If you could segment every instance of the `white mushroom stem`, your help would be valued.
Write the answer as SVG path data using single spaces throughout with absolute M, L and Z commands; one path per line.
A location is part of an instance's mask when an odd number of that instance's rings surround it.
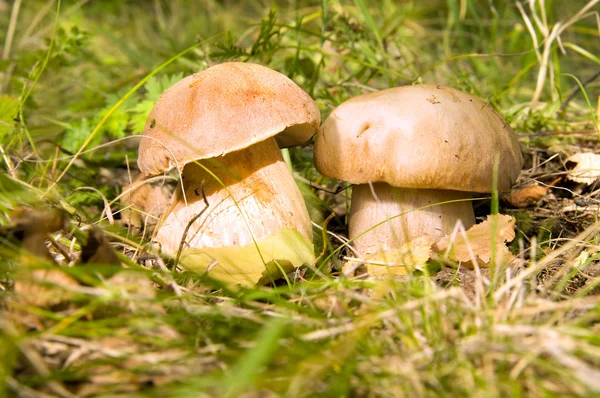
M 466 229 L 472 226 L 475 222 L 471 201 L 465 201 L 436 205 L 437 203 L 470 198 L 470 194 L 466 192 L 443 190 L 396 188 L 384 183 L 376 183 L 371 186 L 367 184 L 354 185 L 352 189 L 351 208 L 349 223 L 349 237 L 355 240 L 350 244 L 363 256 L 370 254 L 398 249 L 404 244 L 413 239 L 427 235 L 441 237 L 451 232 L 459 220 Z M 381 222 L 384 223 L 363 234 L 363 233 Z
M 202 167 L 195 163 L 189 163 L 184 168 L 182 177 L 187 206 L 184 201 L 181 186 L 177 188 L 164 222 L 155 239 L 161 244 L 163 251 L 172 255 L 176 255 L 185 229 L 191 220 L 206 207 L 201 193 L 203 187 L 209 206 L 202 215 L 193 222 L 186 236 L 184 248 L 191 248 L 244 246 L 263 239 L 284 228 L 294 229 L 312 242 L 312 231 L 311 222 L 301 194 L 281 155 L 279 148 L 274 138 L 270 138 L 240 151 L 232 152 L 220 157 L 198 161 L 218 178 L 220 182 Z

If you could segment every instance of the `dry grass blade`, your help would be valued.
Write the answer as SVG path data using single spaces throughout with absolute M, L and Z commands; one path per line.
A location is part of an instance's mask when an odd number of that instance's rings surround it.
M 207 211 L 209 207 L 209 203 L 206 196 L 204 188 L 204 181 L 201 184 L 201 195 L 203 199 L 205 206 L 200 212 L 190 219 L 185 228 L 179 245 L 175 259 L 175 267 L 179 262 L 179 260 L 184 247 L 187 236 L 192 225 Z
M 571 352 L 584 347 L 579 347 L 571 338 L 554 330 L 549 328 L 519 325 L 501 325 L 495 325 L 494 329 L 497 333 L 515 336 L 522 336 L 524 341 L 526 336 L 537 335 L 539 338 L 529 342 L 527 349 L 536 355 L 548 355 L 553 359 L 572 372 L 572 374 L 593 391 L 600 392 L 600 370 L 595 369 L 575 357 Z
M 437 293 L 431 296 L 420 299 L 407 302 L 395 308 L 384 311 L 378 313 L 368 314 L 357 320 L 338 326 L 322 330 L 318 330 L 301 336 L 302 341 L 310 341 L 321 340 L 337 336 L 358 329 L 368 328 L 373 326 L 382 320 L 397 317 L 399 312 L 408 311 L 414 311 L 425 305 L 450 299 L 456 300 L 460 303 L 467 306 L 467 308 L 473 308 L 471 303 L 461 288 L 451 288 Z
M 568 28 L 575 23 L 588 16 L 587 12 L 600 2 L 600 0 L 591 0 L 574 15 L 565 22 L 563 23 L 559 22 L 554 25 L 550 31 L 541 31 L 545 38 L 543 51 L 541 59 L 536 88 L 531 101 L 531 108 L 535 109 L 537 106 L 545 86 L 549 66 L 552 47 L 555 41 L 560 39 L 560 35 Z M 554 71 L 552 68 L 552 74 Z
M 44 379 L 50 378 L 51 374 L 43 359 L 38 352 L 31 347 L 31 343 L 27 340 L 22 340 L 19 345 L 21 352 L 33 370 Z M 59 397 L 64 398 L 75 398 L 75 396 L 66 389 L 59 381 L 49 380 L 47 384 L 48 389 Z M 5 333 L 16 339 L 19 334 L 12 324 L 5 320 L 5 321 L 0 320 L 0 329 Z
M 558 248 L 549 253 L 538 262 L 534 264 L 522 272 L 510 281 L 498 288 L 494 293 L 494 298 L 497 302 L 512 289 L 518 287 L 518 285 L 522 283 L 536 274 L 545 266 L 561 255 L 576 247 L 591 237 L 590 236 L 596 233 L 600 227 L 600 222 L 595 222 L 576 237 L 568 241 L 565 245 Z

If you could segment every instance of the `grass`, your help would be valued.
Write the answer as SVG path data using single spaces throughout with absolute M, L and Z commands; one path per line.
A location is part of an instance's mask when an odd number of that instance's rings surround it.
M 320 228 L 334 208 L 347 205 L 347 197 L 311 188 L 306 182 L 334 191 L 345 186 L 320 176 L 313 167 L 311 147 L 291 149 L 289 155 L 314 221 L 317 253 L 324 252 L 317 270 L 293 275 L 290 284 L 232 290 L 213 284 L 190 272 L 175 271 L 156 256 L 147 236 L 128 229 L 119 221 L 125 203 L 115 200 L 136 173 L 137 136 L 156 98 L 180 77 L 226 60 L 258 62 L 288 75 L 315 98 L 325 118 L 341 101 L 370 90 L 414 83 L 446 84 L 474 94 L 496 107 L 518 133 L 527 164 L 518 183 L 548 184 L 565 174 L 567 155 L 598 148 L 595 109 L 600 80 L 587 81 L 599 70 L 598 1 L 479 2 L 468 0 L 316 2 L 151 1 L 147 3 L 68 1 L 0 1 L 0 153 L 0 223 L 4 224 L 0 258 L 0 396 L 144 396 L 167 397 L 232 396 L 590 396 L 600 393 L 600 347 L 597 194 L 595 187 L 574 186 L 563 178 L 537 207 L 518 209 L 485 198 L 477 202 L 476 213 L 482 217 L 494 207 L 517 218 L 518 238 L 511 247 L 518 259 L 513 267 L 475 272 L 447 267 L 433 276 L 412 274 L 402 279 L 378 282 L 340 276 L 343 251 L 335 252 L 346 233 L 344 215 L 332 217 L 324 235 Z M 66 226 L 59 223 L 50 248 L 61 269 L 24 253 L 10 236 L 15 209 L 24 204 L 52 206 L 65 214 Z M 127 268 L 75 265 L 83 247 L 90 247 L 88 224 L 99 226 Z M 49 218 L 42 218 L 33 225 L 50 225 Z M 566 103 L 570 93 L 579 86 L 580 91 Z M 564 210 L 575 203 L 579 206 L 575 212 Z

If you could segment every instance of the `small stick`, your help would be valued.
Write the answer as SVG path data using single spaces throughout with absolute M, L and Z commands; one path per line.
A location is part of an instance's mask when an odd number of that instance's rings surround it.
M 54 247 L 56 249 L 64 256 L 67 263 L 71 263 L 72 259 L 70 255 L 62 246 L 57 240 L 52 237 L 52 235 L 48 235 L 48 239 L 50 242 Z
M 179 263 L 180 256 L 184 246 L 187 235 L 191 226 L 209 207 L 209 203 L 205 194 L 204 185 L 204 181 L 202 181 L 201 186 L 201 191 L 202 197 L 206 206 L 197 214 L 189 221 L 185 229 L 180 242 L 175 260 L 175 268 Z
M 311 187 L 317 190 L 323 191 L 330 194 L 335 195 L 340 194 L 338 193 L 342 192 L 351 186 L 350 184 L 344 186 L 344 185 L 334 190 L 315 183 L 310 180 L 299 175 L 295 173 L 294 178 L 305 183 Z

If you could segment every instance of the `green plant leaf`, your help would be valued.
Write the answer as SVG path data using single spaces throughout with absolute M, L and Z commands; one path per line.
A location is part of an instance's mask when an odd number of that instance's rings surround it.
M 10 132 L 14 123 L 14 119 L 17 115 L 19 103 L 19 99 L 6 95 L 0 97 L 0 139 L 6 134 Z
M 72 152 L 76 152 L 83 145 L 87 138 L 90 134 L 92 130 L 89 120 L 83 117 L 80 122 L 71 126 L 71 128 L 67 129 L 61 140 L 61 146 L 68 151 Z M 100 140 L 102 136 L 97 136 L 92 140 L 92 144 L 97 144 Z
M 223 385 L 228 387 L 225 397 L 232 397 L 239 396 L 262 372 L 266 364 L 271 361 L 276 354 L 280 339 L 284 332 L 286 324 L 284 320 L 275 318 L 263 329 L 257 338 L 257 343 L 242 356 L 231 372 L 226 373 Z
M 171 75 L 163 75 L 160 81 L 161 85 L 162 92 L 159 95 L 161 94 L 183 78 L 183 72 L 179 72 L 179 73 Z
M 154 101 L 150 100 L 143 100 L 136 105 L 131 111 L 132 114 L 130 119 L 130 123 L 131 129 L 134 134 L 140 134 L 143 130 L 147 119 L 150 112 L 154 106 Z
M 370 12 L 367 3 L 363 0 L 354 0 L 355 5 L 357 6 L 367 26 L 371 31 L 380 45 L 381 47 L 381 33 Z
M 129 123 L 129 116 L 127 112 L 123 109 L 119 108 L 112 113 L 108 118 L 102 127 L 102 131 L 106 133 L 111 137 L 116 138 L 121 138 L 125 136 L 127 127 Z M 95 124 L 99 123 L 105 115 L 107 113 L 110 111 L 110 106 L 101 111 L 98 116 Z
M 149 79 L 144 86 L 146 90 L 146 94 L 145 99 L 154 102 L 169 88 L 177 82 L 183 78 L 183 73 L 181 72 L 170 76 L 166 75 L 162 76 L 160 80 L 154 76 Z
M 243 246 L 231 247 L 192 249 L 183 250 L 180 259 L 180 264 L 186 268 L 201 273 L 205 273 L 210 277 L 228 283 L 250 286 L 258 284 L 264 284 L 281 276 L 280 266 L 287 273 L 305 263 L 311 263 L 315 260 L 313 244 L 297 231 L 290 229 L 281 229 L 274 234 L 260 241 Z M 260 248 L 260 254 L 256 247 Z
M 178 73 L 173 75 L 164 75 L 160 80 L 154 77 L 150 78 L 145 85 L 146 93 L 145 98 L 129 109 L 130 116 L 129 123 L 132 134 L 138 134 L 142 133 L 149 114 L 159 97 L 170 87 L 183 78 L 183 73 Z

